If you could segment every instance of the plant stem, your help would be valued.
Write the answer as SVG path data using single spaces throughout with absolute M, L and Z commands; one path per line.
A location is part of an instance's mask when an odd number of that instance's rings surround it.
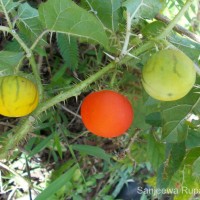
M 39 100 L 41 101 L 43 98 L 43 87 L 41 82 L 41 78 L 40 77 L 38 68 L 33 54 L 32 55 L 29 59 L 30 65 L 32 66 L 32 70 L 36 81 L 39 93 Z
M 195 0 L 187 0 L 187 1 L 180 11 L 179 12 L 172 21 L 171 21 L 163 32 L 154 39 L 157 39 L 159 40 L 165 38 L 169 33 L 176 25 L 180 19 L 188 9 L 194 1 Z
M 50 31 L 48 30 L 46 30 L 42 32 L 37 38 L 30 48 L 32 50 L 33 52 L 33 50 L 37 45 L 44 35 Z
M 31 186 L 31 183 L 27 180 L 12 169 L 6 165 L 1 162 L 0 163 L 0 167 L 1 167 L 7 170 L 17 177 L 20 181 L 21 187 L 26 188 L 26 189 Z

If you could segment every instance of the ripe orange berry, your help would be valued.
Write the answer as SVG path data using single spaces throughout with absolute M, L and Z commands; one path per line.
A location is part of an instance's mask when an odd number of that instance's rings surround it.
M 94 92 L 88 95 L 84 100 L 81 106 L 81 112 L 82 120 L 85 126 L 90 132 L 94 134 L 102 137 L 109 138 L 116 137 L 122 135 L 130 127 L 133 120 L 134 113 L 131 105 L 128 99 L 124 96 L 116 92 L 108 90 L 104 90 L 102 91 Z

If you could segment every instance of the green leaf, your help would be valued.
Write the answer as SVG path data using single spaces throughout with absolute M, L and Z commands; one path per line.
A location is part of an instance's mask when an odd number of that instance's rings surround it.
M 160 112 L 156 112 L 152 113 L 149 113 L 151 114 L 147 115 L 145 120 L 146 122 L 147 123 L 155 127 L 161 127 L 162 125 L 162 120 Z
M 200 157 L 196 160 L 194 161 L 196 162 L 194 162 L 192 167 L 193 171 L 193 176 L 197 178 L 200 178 Z
M 103 149 L 100 148 L 95 146 L 85 145 L 71 145 L 72 149 L 88 155 L 94 156 L 98 158 L 102 159 L 110 163 L 110 155 L 106 153 Z
M 19 5 L 19 2 L 13 2 L 13 0 L 1 0 L 0 3 L 0 12 L 3 12 L 3 7 L 5 7 L 6 12 L 9 13 L 15 8 Z
M 72 168 L 68 170 L 65 174 L 63 174 L 49 185 L 44 191 L 37 196 L 35 200 L 40 200 L 51 199 L 50 197 L 56 193 L 56 192 L 70 181 L 73 176 L 74 173 L 77 168 L 78 167 L 74 166 Z
M 170 183 L 170 182 L 173 177 L 173 176 L 179 169 L 185 156 L 185 142 L 183 142 L 178 144 L 173 144 L 171 145 L 171 149 L 169 153 L 167 158 L 164 163 L 160 168 L 158 172 L 158 181 L 157 179 L 158 188 L 167 188 Z
M 57 36 L 57 43 L 61 54 L 65 62 L 65 66 L 66 64 L 67 68 L 69 68 L 73 70 L 75 70 L 78 66 L 78 59 L 79 61 L 78 54 L 78 48 L 77 41 L 74 37 L 68 36 L 70 35 L 58 33 Z
M 120 14 L 121 0 L 88 0 L 92 8 L 96 13 L 96 14 L 103 24 L 108 28 L 113 31 L 117 31 L 118 29 L 119 22 L 120 18 Z
M 52 140 L 54 137 L 55 133 L 52 134 L 40 142 L 38 145 L 34 147 L 34 149 L 30 152 L 29 157 L 31 157 L 38 153 L 39 152 L 43 149 L 47 147 L 51 139 Z
M 23 3 L 22 5 L 21 3 L 18 9 L 18 13 L 19 19 L 18 17 L 17 25 L 20 31 L 20 34 L 22 34 L 27 43 L 34 42 L 41 33 L 42 33 L 43 29 L 42 25 L 39 19 L 39 15 L 38 10 L 33 8 L 27 3 Z
M 182 37 L 177 35 L 178 34 L 174 34 L 169 37 L 169 41 L 182 51 L 187 55 L 195 62 L 197 62 L 199 57 L 200 48 L 200 44 L 193 41 L 189 39 L 185 38 Z
M 193 165 L 194 161 L 199 157 L 200 157 L 200 147 L 195 147 L 197 148 L 193 148 L 189 150 L 187 150 L 186 155 L 184 159 L 184 164 L 187 165 Z
M 161 105 L 161 111 L 163 122 L 162 132 L 164 141 L 173 143 L 178 142 L 180 142 L 187 138 L 188 131 L 188 127 L 186 123 L 186 120 L 190 113 L 199 113 L 200 111 L 200 99 L 199 94 L 196 94 L 197 90 L 194 89 L 187 95 L 183 98 L 179 100 L 171 102 L 163 102 Z
M 199 130 L 195 130 L 189 129 L 187 138 L 186 139 L 186 148 L 189 149 L 197 147 L 200 147 L 200 132 Z
M 156 170 L 164 160 L 164 144 L 160 143 L 157 141 L 155 139 L 153 135 L 149 134 L 147 140 L 148 138 L 147 143 L 148 143 L 147 148 L 147 152 L 149 160 L 151 163 L 154 169 Z
M 0 51 L 0 71 L 4 71 L 5 72 L 9 71 L 13 71 L 14 69 L 17 65 L 23 56 L 23 53 L 22 52 L 18 52 L 4 51 Z
M 70 0 L 50 0 L 40 5 L 39 10 L 40 19 L 43 24 L 45 28 L 51 31 L 66 33 L 70 35 L 81 37 L 93 40 L 107 47 L 108 43 L 108 39 L 103 28 L 102 24 L 90 13 L 80 7 Z
M 132 15 L 134 15 L 134 18 L 152 18 L 160 11 L 163 6 L 163 3 L 159 0 L 127 0 L 122 4 L 125 8 L 126 6 L 127 11 Z

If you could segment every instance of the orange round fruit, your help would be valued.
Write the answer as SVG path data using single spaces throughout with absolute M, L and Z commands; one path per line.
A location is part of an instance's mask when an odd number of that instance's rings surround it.
M 124 96 L 116 92 L 109 90 L 101 90 L 103 91 L 94 92 L 88 95 L 83 101 L 81 108 L 81 114 L 82 120 L 86 128 L 92 133 L 98 136 L 109 138 L 116 137 L 122 135 L 131 125 L 133 120 L 134 114 L 131 104 L 128 99 Z

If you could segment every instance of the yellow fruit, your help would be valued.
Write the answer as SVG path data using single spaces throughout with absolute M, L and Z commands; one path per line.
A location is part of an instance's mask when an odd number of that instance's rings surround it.
M 191 59 L 186 56 L 185 54 L 180 51 L 176 50 L 169 49 L 167 50 L 162 50 L 156 53 L 151 57 L 143 68 L 142 73 L 142 83 L 144 88 L 149 95 L 156 99 L 164 101 L 170 101 L 177 100 L 183 97 L 190 91 L 194 84 L 196 79 L 196 72 L 194 66 L 194 64 Z
M 37 88 L 34 83 L 24 77 L 11 75 L 12 76 L 8 76 L 0 77 L 0 114 L 5 116 L 12 117 L 19 117 L 27 115 L 30 113 L 37 107 L 38 103 L 38 92 Z

